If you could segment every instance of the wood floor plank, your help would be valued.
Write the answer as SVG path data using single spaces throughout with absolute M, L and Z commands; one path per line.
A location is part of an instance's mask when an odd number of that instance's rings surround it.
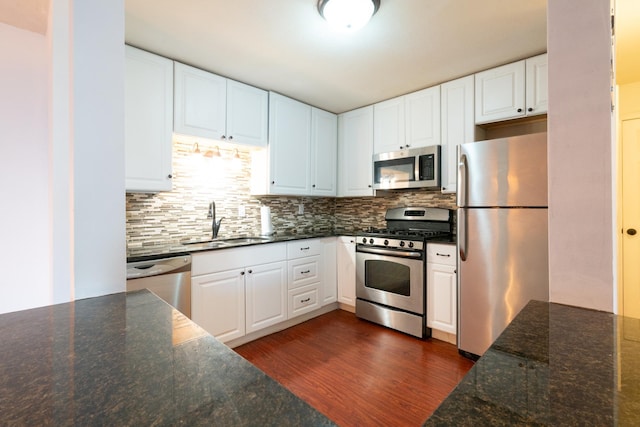
M 435 339 L 420 340 L 402 333 L 356 318 L 354 314 L 339 309 L 291 328 L 235 348 L 235 351 L 257 366 L 284 386 L 341 426 L 417 426 L 422 424 L 444 399 L 472 366 L 473 362 L 459 355 L 455 346 Z

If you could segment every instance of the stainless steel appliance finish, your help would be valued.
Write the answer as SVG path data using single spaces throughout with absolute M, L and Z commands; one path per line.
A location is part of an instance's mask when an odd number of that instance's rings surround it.
M 440 188 L 441 166 L 440 144 L 426 147 L 405 149 L 397 151 L 378 154 L 373 157 L 374 190 L 420 188 Z
M 548 301 L 548 231 L 546 133 L 461 144 L 459 148 L 457 232 L 458 258 L 458 347 L 461 352 L 474 356 L 481 356 L 530 299 Z
M 371 230 L 358 234 L 356 249 L 356 316 L 421 338 L 430 335 L 426 325 L 426 240 L 431 236 L 451 235 L 451 213 L 448 209 L 407 207 L 388 210 L 386 216 L 387 228 L 380 230 Z
M 168 258 L 146 261 L 127 263 L 127 291 L 132 291 L 144 289 L 148 289 L 162 299 L 174 307 L 186 316 L 191 318 L 191 255 Z

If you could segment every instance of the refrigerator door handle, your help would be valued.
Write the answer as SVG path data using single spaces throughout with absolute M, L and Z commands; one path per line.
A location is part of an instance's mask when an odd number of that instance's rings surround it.
M 456 211 L 458 212 L 457 223 L 458 228 L 457 239 L 458 243 L 459 257 L 460 261 L 466 261 L 467 257 L 467 213 L 465 208 L 460 208 Z
M 467 207 L 467 157 L 465 154 L 460 154 L 461 148 L 458 144 L 458 157 L 459 161 L 458 166 L 458 174 L 457 205 L 460 207 Z

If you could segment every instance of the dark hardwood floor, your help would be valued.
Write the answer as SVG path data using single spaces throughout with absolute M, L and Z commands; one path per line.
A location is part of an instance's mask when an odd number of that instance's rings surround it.
M 356 318 L 354 314 L 339 309 L 291 328 L 235 348 L 237 352 L 340 426 L 417 426 L 422 424 L 474 364 L 460 355 L 454 345 L 433 339 L 421 340 Z

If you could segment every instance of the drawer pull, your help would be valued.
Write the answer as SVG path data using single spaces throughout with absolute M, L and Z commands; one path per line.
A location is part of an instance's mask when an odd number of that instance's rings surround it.
M 299 272 L 301 273 L 301 275 L 310 273 L 310 270 L 307 270 Z
M 452 255 L 448 254 L 436 253 L 437 256 L 444 256 L 449 257 Z
M 312 299 L 309 297 L 307 298 L 299 301 L 302 303 L 305 303 L 310 301 Z
M 311 248 L 309 247 L 303 247 L 299 249 L 302 251 L 308 250 Z

